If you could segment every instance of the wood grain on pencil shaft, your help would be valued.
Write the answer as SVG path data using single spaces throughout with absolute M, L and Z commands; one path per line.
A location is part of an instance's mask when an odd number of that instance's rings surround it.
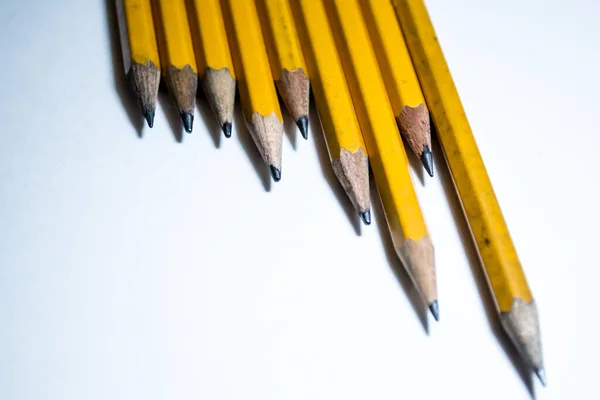
M 285 68 L 281 72 L 279 79 L 276 81 L 279 92 L 286 106 L 294 121 L 298 121 L 301 117 L 308 117 L 309 111 L 309 107 L 310 85 L 309 80 L 302 68 L 298 68 L 294 70 L 289 70 Z
M 177 107 L 180 112 L 184 112 L 194 115 L 194 109 L 198 77 L 189 64 L 179 68 L 172 65 L 167 68 L 167 72 L 165 75 L 165 81 L 173 96 L 176 102 Z
M 117 16 L 119 25 L 125 72 L 149 126 L 153 126 L 154 117 L 160 80 L 160 64 L 150 0 L 116 0 L 116 6 Z
M 390 1 L 372 0 L 360 0 L 365 19 L 391 104 L 399 125 L 400 131 L 414 153 L 421 157 L 426 146 L 431 151 L 431 131 L 429 114 L 415 70 L 392 5 Z
M 356 210 L 364 219 L 370 211 L 369 176 L 368 158 L 352 100 L 324 6 L 320 1 L 308 0 L 301 0 L 292 4 L 297 23 L 298 32 L 308 70 L 311 77 L 314 97 L 334 171 Z
M 251 134 L 262 157 L 266 164 L 281 170 L 281 165 L 282 155 L 281 151 L 282 147 L 282 134 L 283 126 L 278 116 L 274 113 L 264 116 L 257 112 L 255 112 L 248 123 L 248 127 Z
M 325 2 L 344 69 L 370 159 L 374 177 L 382 202 L 394 246 L 421 295 L 430 307 L 437 320 L 437 296 L 433 249 L 410 176 L 408 160 L 398 130 L 364 20 L 358 0 L 333 0 Z
M 368 158 L 362 147 L 353 153 L 344 148 L 341 149 L 339 158 L 331 160 L 334 172 L 355 208 L 363 219 L 366 218 L 370 221 L 369 171 Z M 369 217 L 365 217 L 365 213 L 369 213 Z M 365 221 L 368 225 L 369 222 Z
M 235 68 L 237 76 L 241 102 L 246 122 L 250 132 L 264 160 L 268 165 L 281 170 L 281 152 L 283 129 L 281 112 L 271 71 L 256 9 L 253 1 L 243 0 L 225 0 L 223 9 Z
M 186 131 L 191 133 L 192 127 L 196 93 L 198 84 L 197 67 L 189 27 L 188 17 L 184 0 L 154 0 L 155 21 L 157 19 L 157 28 L 163 75 L 180 114 Z
M 225 135 L 230 137 L 235 99 L 236 83 L 236 77 L 222 12 L 220 0 L 193 0 L 193 7 L 191 11 L 190 26 L 194 43 L 199 75 L 202 87 L 206 97 Z
M 438 135 L 439 139 L 476 244 L 505 329 L 525 359 L 534 369 L 542 381 L 544 380 L 539 326 L 534 301 L 487 172 L 434 29 L 423 0 L 394 0 L 395 9 Z
M 139 64 L 133 61 L 127 75 L 143 114 L 147 121 L 150 127 L 153 127 L 153 123 L 156 106 L 161 73 L 158 67 L 151 61 L 149 61 L 145 64 Z
M 224 127 L 226 123 L 232 124 L 235 99 L 236 82 L 230 72 L 230 68 L 223 68 L 216 70 L 208 66 L 204 71 L 204 75 L 202 78 L 202 83 L 203 89 L 211 107 L 217 118 L 220 126 Z
M 424 103 L 421 103 L 414 107 L 406 105 L 401 108 L 400 114 L 396 116 L 400 131 L 414 153 L 421 157 L 426 146 L 431 150 L 431 137 L 430 118 L 428 110 Z
M 301 130 L 307 129 L 308 124 L 300 125 L 299 120 L 308 118 L 309 108 L 310 85 L 306 70 L 305 62 L 299 41 L 294 19 L 288 0 L 255 0 L 264 36 L 272 73 L 281 97 L 293 119 L 298 123 Z M 305 138 L 307 133 L 301 132 Z

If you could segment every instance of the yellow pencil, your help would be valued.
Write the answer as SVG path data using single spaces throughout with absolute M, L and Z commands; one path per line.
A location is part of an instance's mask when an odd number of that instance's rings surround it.
M 422 0 L 394 0 L 396 11 L 443 149 L 445 155 L 485 269 L 492 292 L 495 298 L 503 326 L 524 359 L 533 369 L 544 385 L 545 379 L 538 319 L 536 307 L 482 159 L 427 11 Z
M 131 84 L 143 114 L 149 127 L 153 127 L 160 77 L 160 64 L 150 0 L 116 0 L 117 12 L 125 70 L 127 76 Z
M 366 25 L 362 16 L 358 0 L 332 0 L 326 2 L 330 20 L 360 125 L 366 144 L 376 184 L 380 195 L 395 249 L 424 300 L 428 305 L 435 319 L 439 318 L 434 260 L 434 251 L 411 180 L 408 160 L 400 137 L 373 49 L 370 42 Z
M 288 0 L 256 0 L 256 4 L 259 15 L 269 57 L 272 73 L 280 94 L 288 110 L 295 121 L 303 137 L 308 139 L 308 119 L 310 90 L 309 79 L 306 73 L 306 68 L 293 17 Z
M 250 0 L 224 0 L 224 13 L 226 20 L 240 92 L 240 96 L 245 117 L 248 128 L 264 160 L 269 167 L 274 181 L 278 182 L 281 178 L 281 158 L 283 127 L 281 113 L 258 17 L 254 2 Z
M 186 9 L 184 0 L 154 0 L 157 28 L 159 43 L 160 56 L 162 64 L 162 71 L 169 90 L 175 101 L 183 123 L 184 128 L 189 134 L 192 130 L 194 110 L 198 79 L 195 57 L 189 27 Z
M 193 36 L 196 40 L 196 57 L 200 81 L 208 101 L 217 118 L 225 137 L 231 137 L 236 85 L 234 68 L 222 14 L 220 0 L 193 0 L 194 15 L 189 18 L 194 22 L 191 26 Z
M 418 156 L 429 175 L 433 177 L 433 158 L 431 152 L 431 139 L 430 118 L 420 85 L 391 2 L 378 0 L 360 0 L 364 16 L 387 90 L 390 101 L 401 133 L 414 153 Z
M 311 77 L 313 92 L 334 171 L 364 223 L 370 224 L 369 166 L 365 147 L 348 87 L 324 6 L 320 0 L 301 0 L 295 2 L 298 19 L 298 30 L 306 59 L 308 71 Z

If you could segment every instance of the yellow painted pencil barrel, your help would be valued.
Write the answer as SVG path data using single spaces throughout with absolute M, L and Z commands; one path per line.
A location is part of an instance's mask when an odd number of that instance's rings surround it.
M 430 118 L 422 91 L 392 5 L 389 1 L 373 0 L 360 0 L 361 6 L 369 31 L 370 36 L 385 84 L 390 101 L 401 133 L 412 151 L 418 156 L 429 175 L 433 177 L 433 159 L 431 151 L 431 139 Z
M 195 47 L 196 58 L 198 66 L 198 74 L 206 97 L 218 121 L 225 136 L 230 138 L 232 131 L 232 125 L 236 86 L 236 78 L 222 11 L 220 0 L 193 0 L 192 14 L 194 18 L 189 17 L 192 23 L 191 29 Z
M 126 32 L 129 51 L 124 56 L 128 57 L 130 62 L 141 64 L 145 64 L 149 62 L 153 63 L 156 67 L 160 68 L 160 64 L 155 30 L 152 13 L 152 8 L 150 0 L 117 0 L 119 5 L 118 8 L 123 10 L 126 23 Z M 125 65 L 127 71 L 129 66 Z
M 191 36 L 186 8 L 184 0 L 154 0 L 156 20 L 158 21 L 159 45 L 163 74 L 168 87 L 180 113 L 185 130 L 189 133 L 192 131 L 195 101 L 198 81 L 196 61 Z
M 438 319 L 438 308 L 433 246 L 429 237 L 409 172 L 409 163 L 396 124 L 393 113 L 362 14 L 358 0 L 333 0 L 325 3 L 344 68 L 345 73 L 370 159 L 372 169 L 396 251 L 435 318 Z
M 297 124 L 304 138 L 307 138 L 308 130 L 308 121 L 310 90 L 308 75 L 293 16 L 288 0 L 256 0 L 256 5 L 259 15 L 271 67 L 271 71 L 282 99 L 292 117 Z
M 446 62 L 422 0 L 395 1 L 395 6 L 402 10 L 399 14 L 400 20 L 430 109 L 435 126 L 472 231 L 497 301 L 500 311 L 509 311 L 514 297 L 529 302 L 533 299 L 530 291 L 480 153 Z
M 232 58 L 225 28 L 220 0 L 193 0 L 195 16 L 198 24 L 198 31 L 201 43 L 196 52 L 201 54 L 197 57 L 199 73 L 199 77 L 202 78 L 207 67 L 217 70 L 223 68 L 227 68 L 234 79 L 235 77 Z
M 223 0 L 224 12 L 237 75 L 241 101 L 247 125 L 252 136 L 263 159 L 270 168 L 274 181 L 280 181 L 281 175 L 283 120 L 266 50 L 255 3 L 251 0 Z
M 354 153 L 360 148 L 364 148 L 364 143 L 344 73 L 324 6 L 320 0 L 297 0 L 299 5 L 298 12 L 306 33 L 306 42 L 303 42 L 308 68 L 313 80 L 312 85 L 315 98 L 319 107 L 320 117 L 330 153 L 332 159 L 338 159 L 342 148 Z
M 240 93 L 242 97 L 242 105 L 246 119 L 251 121 L 253 113 L 257 112 L 264 116 L 274 113 L 281 122 L 282 118 L 277 97 L 275 90 L 265 46 L 254 2 L 249 0 L 226 0 L 225 2 L 230 6 L 225 8 L 231 17 L 232 26 L 230 32 L 236 45 L 234 53 L 240 86 Z
M 477 145 L 423 0 L 394 0 L 394 5 L 442 147 L 486 272 L 505 329 L 525 359 L 533 368 L 543 383 L 544 379 L 541 345 L 537 312 L 533 298 Z
M 153 18 L 151 0 L 117 0 L 116 5 L 125 70 L 135 93 L 149 127 L 153 127 L 157 99 L 160 80 L 160 62 Z
M 370 224 L 371 220 L 370 206 L 368 157 L 352 100 L 324 6 L 321 1 L 309 0 L 300 0 L 295 3 L 298 20 L 298 28 L 312 85 L 315 100 L 334 171 L 356 210 L 365 224 Z

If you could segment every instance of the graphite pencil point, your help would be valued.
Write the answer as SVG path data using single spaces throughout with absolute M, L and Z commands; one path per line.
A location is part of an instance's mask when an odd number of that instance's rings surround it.
M 230 122 L 224 122 L 222 126 L 222 130 L 226 138 L 231 138 L 232 132 L 232 123 Z
M 370 225 L 371 223 L 371 214 L 370 209 L 367 209 L 359 214 L 362 220 L 365 225 Z
M 193 123 L 194 116 L 187 112 L 183 112 L 181 113 L 181 117 L 183 124 L 184 128 L 187 133 L 192 133 Z
M 150 128 L 153 128 L 155 113 L 155 111 L 153 110 L 146 110 L 144 113 L 144 118 L 146 119 L 147 123 Z
M 545 387 L 546 385 L 546 378 L 545 371 L 543 367 L 535 369 L 535 373 L 543 386 Z
M 436 300 L 429 305 L 429 309 L 435 320 L 439 322 L 439 310 L 438 301 Z
M 275 182 L 279 182 L 281 179 L 281 171 L 277 168 L 272 165 L 271 164 L 270 169 L 272 177 Z
M 432 177 L 434 176 L 433 169 L 433 157 L 431 152 L 428 146 L 426 145 L 425 145 L 421 156 L 421 160 L 424 167 L 428 174 Z
M 306 116 L 301 116 L 296 122 L 297 125 L 304 139 L 308 139 L 308 117 Z

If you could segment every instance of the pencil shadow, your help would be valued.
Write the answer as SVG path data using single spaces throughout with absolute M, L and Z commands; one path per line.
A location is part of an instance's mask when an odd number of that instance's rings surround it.
M 351 202 L 334 172 L 324 138 L 324 134 L 316 111 L 313 106 L 314 102 L 311 102 L 311 106 L 309 120 L 310 130 L 312 134 L 313 142 L 317 152 L 320 166 L 323 174 L 335 196 L 338 202 L 342 207 L 357 236 L 361 236 L 361 222 L 357 212 Z
M 124 107 L 131 123 L 135 129 L 138 137 L 142 139 L 144 126 L 144 119 L 136 98 L 131 89 L 124 69 L 118 22 L 116 12 L 115 2 L 110 0 L 105 0 L 105 15 L 106 27 L 109 37 L 115 88 Z
M 162 108 L 167 119 L 169 125 L 173 133 L 176 142 L 180 144 L 183 140 L 183 125 L 179 114 L 177 109 L 172 100 L 166 88 L 166 86 L 162 81 L 159 88 L 158 101 Z
M 527 389 L 532 399 L 535 399 L 535 395 L 531 373 L 527 365 L 523 363 L 517 350 L 512 343 L 501 325 L 495 302 L 488 285 L 487 278 L 484 273 L 476 246 L 473 240 L 462 206 L 450 175 L 449 169 L 447 165 L 436 134 L 432 136 L 432 151 L 438 177 L 441 181 L 445 195 L 452 213 L 455 224 L 459 233 L 461 242 L 468 260 L 480 297 L 484 305 L 486 316 L 492 332 L 503 348 Z
M 426 334 L 429 335 L 429 330 L 428 309 L 420 294 L 414 285 L 404 266 L 400 260 L 396 252 L 391 238 L 386 219 L 377 189 L 374 184 L 370 186 L 373 215 L 381 238 L 382 239 L 387 260 L 395 276 L 407 297 Z
M 208 102 L 200 85 L 199 84 L 197 100 L 196 104 L 200 114 L 212 139 L 215 148 L 219 149 L 221 145 L 221 139 L 223 135 L 221 128 Z
M 412 170 L 416 175 L 418 179 L 422 186 L 425 186 L 425 179 L 424 168 L 420 160 L 417 155 L 413 152 L 408 144 L 404 138 L 402 139 L 409 163 Z
M 237 136 L 249 159 L 253 166 L 266 192 L 271 192 L 271 177 L 268 166 L 266 165 L 251 136 L 246 125 L 242 110 L 237 95 L 236 97 L 236 105 L 234 109 L 234 125 L 236 128 L 234 134 L 237 133 Z

